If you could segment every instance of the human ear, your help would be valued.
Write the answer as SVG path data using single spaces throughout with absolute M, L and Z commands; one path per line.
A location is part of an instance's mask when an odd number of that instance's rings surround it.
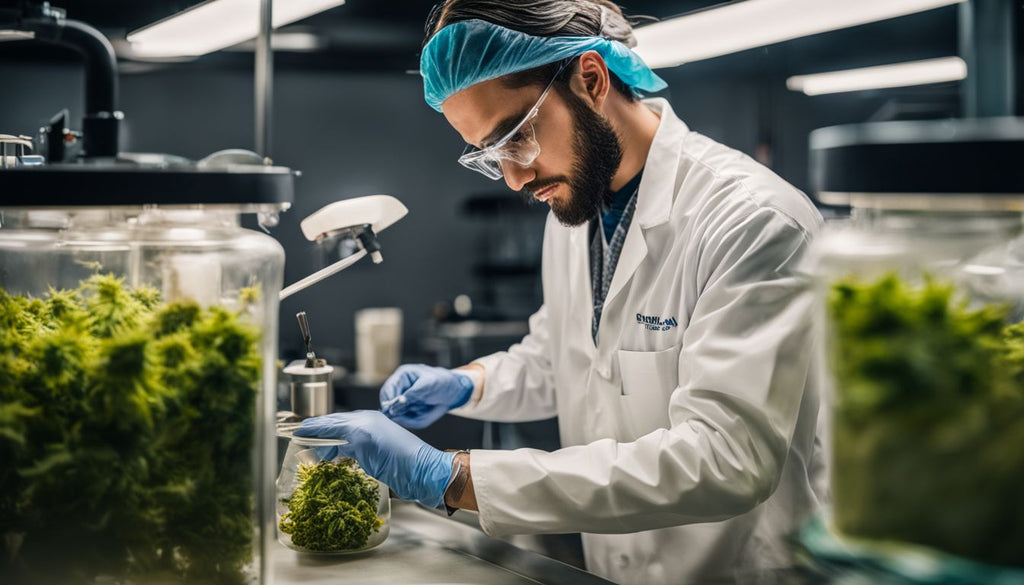
M 577 72 L 574 76 L 574 81 L 579 80 L 574 89 L 578 95 L 585 100 L 595 109 L 600 109 L 604 103 L 610 89 L 610 75 L 604 60 L 597 51 L 587 51 L 578 58 Z

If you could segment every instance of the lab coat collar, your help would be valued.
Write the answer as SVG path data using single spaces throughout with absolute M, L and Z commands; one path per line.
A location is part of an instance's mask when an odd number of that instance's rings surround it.
M 605 302 L 606 310 L 629 281 L 649 252 L 642 230 L 666 223 L 669 219 L 676 191 L 679 158 L 681 154 L 679 148 L 682 138 L 690 129 L 676 116 L 668 102 L 660 97 L 642 101 L 644 105 L 660 115 L 660 122 L 647 158 L 637 197 L 637 205 L 630 228 L 627 233 Z M 587 268 L 571 280 L 570 291 L 574 298 L 591 298 L 589 275 L 589 251 L 588 228 L 586 224 L 571 229 L 570 238 L 574 252 L 578 256 L 580 265 Z M 607 320 L 603 317 L 597 334 L 600 341 Z
M 663 98 L 644 99 L 642 103 L 660 116 L 660 122 L 649 151 L 640 185 L 634 221 L 642 228 L 650 228 L 664 223 L 668 221 L 675 196 L 680 153 L 679 147 L 683 136 L 690 131 L 685 123 L 676 116 L 669 103 Z
M 685 124 L 676 116 L 666 100 L 655 97 L 642 103 L 661 116 L 660 122 L 650 149 L 639 188 L 633 222 L 624 242 L 605 302 L 606 308 L 624 288 L 647 255 L 648 250 L 642 230 L 666 223 L 669 219 L 676 189 L 680 143 L 684 134 L 689 131 Z M 601 327 L 597 336 L 601 338 Z
M 644 105 L 660 116 L 660 122 L 646 160 L 639 188 L 637 206 L 634 215 L 633 222 L 644 228 L 656 226 L 668 221 L 675 194 L 680 153 L 679 146 L 682 138 L 689 130 L 685 123 L 676 116 L 667 100 L 659 97 L 642 100 Z M 586 238 L 588 229 L 586 224 L 571 229 L 571 237 L 579 243 L 589 246 L 589 242 Z
M 647 255 L 648 249 L 642 231 L 639 226 L 633 225 L 627 232 L 604 303 L 605 313 L 617 296 L 623 289 Z M 603 314 L 598 330 L 598 341 L 602 337 L 601 333 L 607 320 Z M 637 203 L 639 210 L 639 199 Z

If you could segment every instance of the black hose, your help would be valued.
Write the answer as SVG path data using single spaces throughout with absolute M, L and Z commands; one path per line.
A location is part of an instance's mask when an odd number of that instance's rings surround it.
M 75 20 L 44 18 L 32 18 L 24 20 L 19 28 L 36 32 L 36 39 L 73 48 L 83 56 L 85 68 L 85 114 L 82 127 L 84 139 L 84 157 L 116 157 L 119 151 L 119 127 L 123 115 L 118 109 L 118 79 L 116 55 L 111 44 L 101 32 L 89 25 Z
M 65 20 L 59 37 L 60 44 L 74 48 L 83 55 L 85 62 L 85 77 L 86 83 L 85 106 L 86 114 L 91 115 L 105 112 L 110 113 L 118 111 L 118 78 L 116 57 L 112 46 L 105 36 L 96 29 L 82 22 L 71 20 Z

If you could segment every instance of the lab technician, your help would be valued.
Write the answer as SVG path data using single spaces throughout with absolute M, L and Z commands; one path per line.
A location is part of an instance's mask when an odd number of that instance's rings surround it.
M 431 505 L 476 510 L 487 535 L 581 532 L 588 570 L 620 583 L 680 583 L 722 579 L 752 582 L 789 563 L 784 539 L 819 506 L 823 468 L 817 429 L 819 391 L 813 354 L 812 299 L 796 269 L 822 219 L 806 196 L 749 157 L 688 129 L 664 99 L 638 99 L 638 94 L 660 91 L 665 85 L 628 47 L 636 44 L 629 24 L 615 4 L 582 0 L 448 0 L 433 11 L 420 63 L 427 104 L 441 112 L 469 146 L 459 162 L 551 206 L 543 242 L 543 306 L 531 317 L 529 334 L 517 345 L 456 370 L 404 365 L 382 386 L 382 411 L 341 413 L 306 421 L 298 435 L 348 438 L 341 450 L 403 497 Z M 558 416 L 563 448 L 553 452 L 534 450 L 443 452 L 425 444 L 403 427 L 425 427 L 445 413 L 497 421 L 528 421 Z

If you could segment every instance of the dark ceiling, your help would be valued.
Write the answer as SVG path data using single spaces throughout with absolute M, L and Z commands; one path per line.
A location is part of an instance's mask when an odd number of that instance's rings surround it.
M 387 71 L 403 71 L 416 68 L 425 19 L 437 0 L 348 0 L 346 4 L 287 27 L 314 33 L 321 39 L 323 48 L 313 53 L 278 52 L 275 58 L 278 67 Z M 726 74 L 738 67 L 745 70 L 768 67 L 779 72 L 803 72 L 884 62 L 890 59 L 922 58 L 954 54 L 956 50 L 956 9 L 950 7 L 780 44 L 770 54 L 770 59 L 717 59 L 692 64 L 687 67 Z M 67 10 L 68 17 L 87 22 L 101 29 L 114 40 L 123 39 L 126 33 L 171 15 L 199 2 L 195 0 L 51 0 L 52 4 Z M 721 0 L 626 0 L 624 6 L 626 14 L 651 16 L 662 19 L 725 3 Z M 75 55 L 59 48 L 39 48 L 38 44 L 11 42 L 0 44 L 0 61 L 23 60 L 75 60 Z M 251 53 L 223 51 L 199 59 L 195 65 L 217 67 L 252 67 Z M 0 0 L 2 5 L 25 0 Z
M 201 2 L 190 0 L 52 0 L 53 4 L 66 9 L 69 17 L 89 22 L 98 27 L 135 29 Z M 430 10 L 437 0 L 398 0 L 392 1 L 370 0 L 350 0 L 345 4 L 308 20 L 310 24 L 329 23 L 338 19 L 345 19 L 359 23 L 375 24 L 382 21 L 391 24 L 399 23 L 415 26 L 419 31 Z M 663 18 L 721 3 L 724 0 L 637 0 L 622 4 L 628 14 L 643 14 Z

